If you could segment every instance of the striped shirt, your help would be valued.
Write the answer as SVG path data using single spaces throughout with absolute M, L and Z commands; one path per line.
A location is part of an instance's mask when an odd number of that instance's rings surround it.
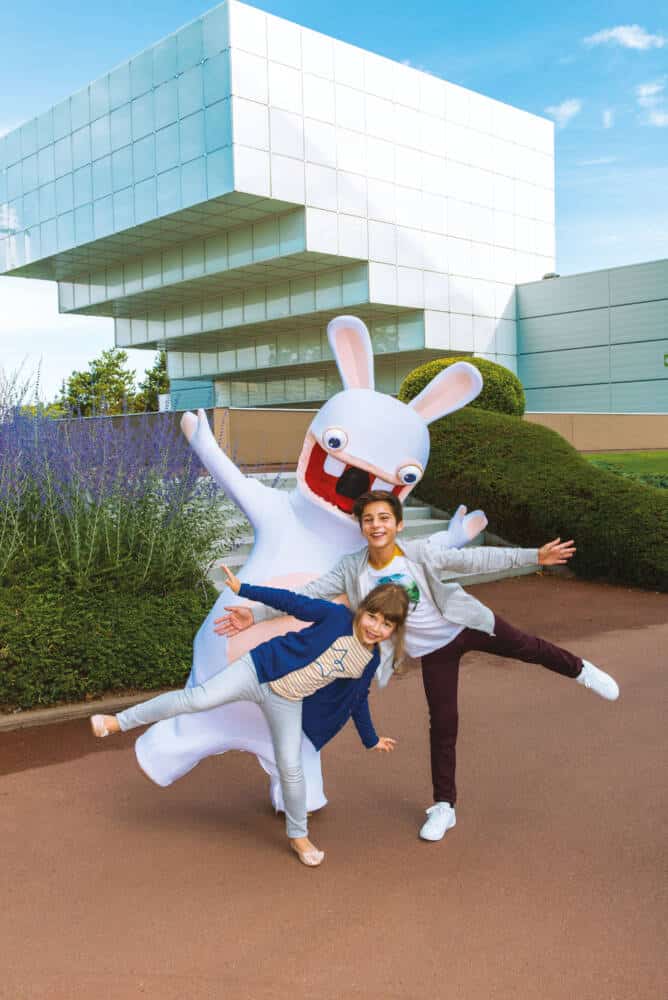
M 282 697 L 295 701 L 302 700 L 334 681 L 340 679 L 356 679 L 362 676 L 365 668 L 372 658 L 373 650 L 368 649 L 354 635 L 343 635 L 338 638 L 312 662 L 279 678 L 268 682 L 271 690 Z

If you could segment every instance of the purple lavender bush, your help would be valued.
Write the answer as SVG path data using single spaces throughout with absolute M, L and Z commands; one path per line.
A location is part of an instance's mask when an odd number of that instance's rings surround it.
M 201 478 L 198 463 L 170 416 L 149 420 L 142 416 L 53 420 L 38 409 L 13 406 L 0 415 L 0 581 L 7 583 L 48 575 L 80 589 L 101 585 L 133 591 L 164 593 L 203 581 L 209 564 L 224 544 L 229 544 L 239 529 L 233 526 L 233 509 L 208 478 Z

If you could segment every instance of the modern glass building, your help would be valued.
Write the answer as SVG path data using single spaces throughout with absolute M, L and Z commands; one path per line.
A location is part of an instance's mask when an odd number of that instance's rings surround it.
M 318 403 L 340 387 L 324 334 L 327 321 L 337 312 L 352 311 L 367 321 L 374 343 L 379 387 L 391 393 L 415 364 L 449 353 L 474 353 L 517 368 L 517 284 L 535 281 L 554 269 L 554 179 L 552 122 L 234 1 L 229 0 L 0 139 L 0 273 L 57 280 L 60 311 L 114 317 L 116 345 L 167 349 L 174 405 L 280 406 Z

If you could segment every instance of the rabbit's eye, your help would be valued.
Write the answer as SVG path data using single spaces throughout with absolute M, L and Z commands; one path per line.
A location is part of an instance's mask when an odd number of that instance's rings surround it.
M 416 465 L 407 465 L 400 468 L 397 474 L 400 481 L 405 485 L 413 485 L 420 481 L 422 477 L 422 469 Z
M 325 431 L 322 438 L 324 444 L 327 449 L 336 451 L 345 448 L 348 442 L 348 438 L 346 432 L 339 428 L 330 428 Z

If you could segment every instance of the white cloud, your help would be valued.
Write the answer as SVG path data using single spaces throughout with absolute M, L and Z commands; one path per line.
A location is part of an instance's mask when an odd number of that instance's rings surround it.
M 549 106 L 545 108 L 545 113 L 555 120 L 559 128 L 565 127 L 582 109 L 582 101 L 578 99 L 566 99 L 561 104 L 553 106 Z
M 607 129 L 613 127 L 615 114 L 614 109 L 604 109 L 602 115 L 602 121 L 603 127 Z
M 648 124 L 657 127 L 668 127 L 668 110 L 660 110 L 654 109 L 649 112 L 648 119 Z
M 635 89 L 636 98 L 640 106 L 645 108 L 654 107 L 662 101 L 663 97 L 663 92 L 665 88 L 665 78 L 638 85 Z
M 645 112 L 641 118 L 642 124 L 654 127 L 668 127 L 668 108 L 665 91 L 666 85 L 666 76 L 655 80 L 636 86 L 635 95 L 638 106 Z
M 612 156 L 603 156 L 595 159 L 581 161 L 577 164 L 582 167 L 595 166 L 611 164 L 616 162 L 616 157 Z
M 102 350 L 112 347 L 114 343 L 112 319 L 58 313 L 56 283 L 51 282 L 3 276 L 0 280 L 0 366 L 8 374 L 16 370 L 24 363 L 23 375 L 40 370 L 40 397 L 48 402 L 58 394 L 62 382 L 75 370 L 83 370 Z M 130 350 L 129 355 L 129 368 L 137 370 L 138 378 L 153 364 L 153 351 Z
M 585 45 L 594 46 L 604 44 L 616 44 L 625 48 L 643 51 L 653 48 L 662 48 L 668 40 L 665 36 L 658 34 L 650 34 L 638 24 L 632 25 L 622 25 L 602 30 L 584 39 Z

